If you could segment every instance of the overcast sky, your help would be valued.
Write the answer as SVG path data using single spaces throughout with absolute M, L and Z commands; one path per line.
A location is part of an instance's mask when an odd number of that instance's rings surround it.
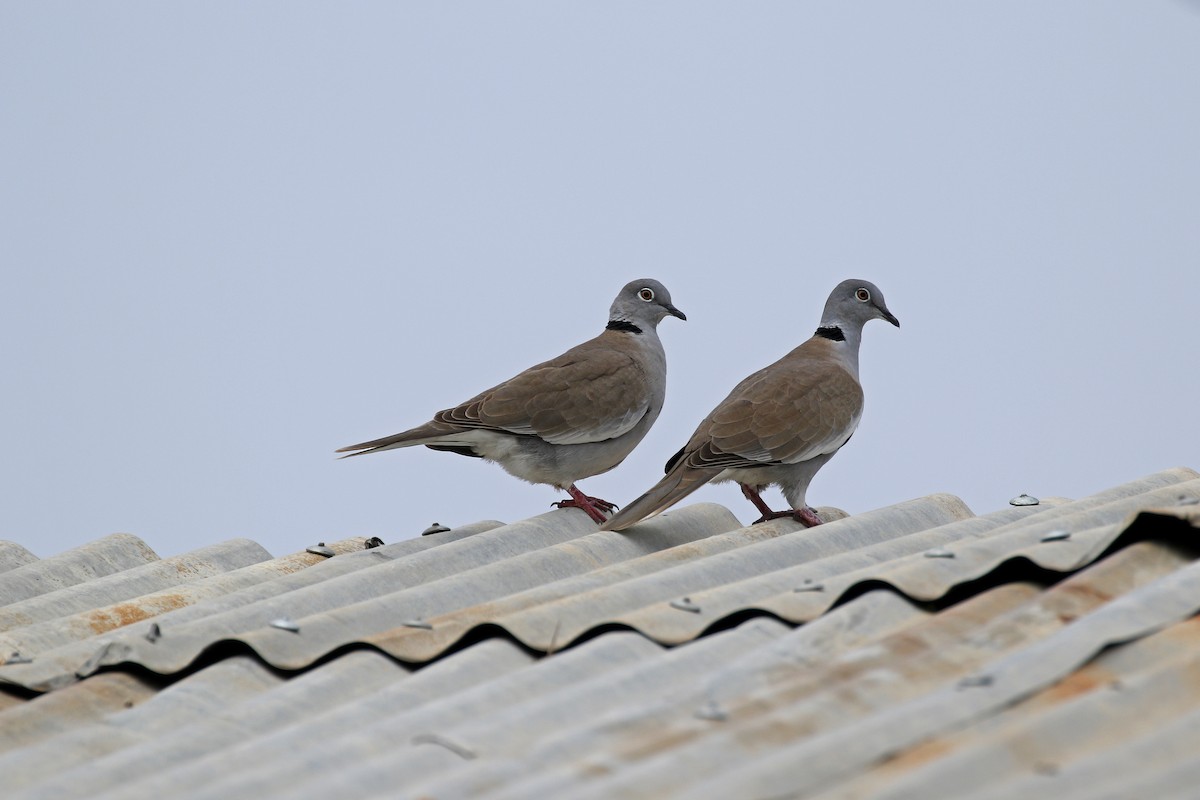
M 1174 465 L 1200 466 L 1200 5 L 1181 2 L 681 2 L 667 3 L 2 3 L 0 13 L 0 247 L 2 253 L 0 535 L 45 556 L 119 530 L 140 535 L 163 556 L 246 535 L 278 555 L 351 535 L 409 538 L 433 522 L 514 521 L 545 512 L 558 495 L 477 460 L 416 448 L 336 462 L 334 448 L 402 430 L 600 331 L 614 293 L 634 277 L 661 279 L 690 319 L 661 323 L 669 366 L 667 404 L 655 428 L 622 467 L 580 483 L 586 492 L 625 504 L 659 478 L 663 463 L 736 382 L 811 336 L 829 289 L 846 276 L 875 281 L 903 326 L 868 325 L 861 355 L 867 409 L 854 440 L 813 481 L 808 501 L 859 512 L 935 492 L 953 492 L 982 514 L 1020 493 L 1081 497 Z M 687 500 L 722 502 L 747 523 L 757 515 L 733 485 L 705 488 Z

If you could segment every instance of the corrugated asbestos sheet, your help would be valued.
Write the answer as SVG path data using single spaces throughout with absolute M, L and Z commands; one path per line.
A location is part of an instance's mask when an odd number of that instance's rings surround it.
M 1053 499 L 977 515 L 952 495 L 931 495 L 804 530 L 790 520 L 743 528 L 727 509 L 706 503 L 682 507 L 624 533 L 602 533 L 577 509 L 560 510 L 508 525 L 490 521 L 372 548 L 361 538 L 325 543 L 276 559 L 250 540 L 232 540 L 163 560 L 138 538 L 121 533 L 41 561 L 17 543 L 0 542 L 0 792 L 6 798 L 793 798 L 1054 798 L 1194 798 L 1200 769 L 1200 473 L 1175 468 L 1077 500 Z

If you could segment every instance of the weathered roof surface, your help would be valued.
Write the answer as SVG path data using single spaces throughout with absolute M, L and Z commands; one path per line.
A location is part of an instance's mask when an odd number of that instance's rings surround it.
M 1192 796 L 1199 774 L 1193 754 L 1200 743 L 1200 473 L 1175 468 L 1077 500 L 1054 499 L 977 515 L 952 495 L 931 495 L 805 529 L 788 520 L 744 528 L 728 510 L 708 503 L 682 507 L 624 533 L 601 532 L 573 508 L 506 525 L 492 520 L 375 548 L 353 538 L 274 558 L 248 540 L 233 540 L 163 560 L 135 536 L 115 535 L 41 561 L 18 544 L 0 543 L 0 771 L 5 798 L 427 797 L 936 798 Z

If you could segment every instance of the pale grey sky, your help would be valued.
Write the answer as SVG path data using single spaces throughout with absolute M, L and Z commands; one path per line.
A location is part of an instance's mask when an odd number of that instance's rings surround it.
M 1172 465 L 1200 466 L 1194 403 L 1200 392 L 1200 15 L 1197 4 L 1174 2 L 685 2 L 665 3 L 3 3 L 0 7 L 0 214 L 4 270 L 0 360 L 3 388 L 0 534 L 46 556 L 114 531 L 134 532 L 165 556 L 238 535 L 253 538 L 277 555 L 353 534 L 406 539 L 432 522 L 513 521 L 546 511 L 556 492 L 518 482 L 493 465 L 418 448 L 335 462 L 335 447 L 396 432 L 600 331 L 617 288 L 638 276 L 663 280 L 690 321 L 662 323 L 669 364 L 667 405 L 655 429 L 621 468 L 580 483 L 586 492 L 623 504 L 656 481 L 665 460 L 737 381 L 810 336 L 828 291 L 845 276 L 876 281 L 904 326 L 868 325 L 861 359 L 867 409 L 856 437 L 814 480 L 808 500 L 857 512 L 944 490 L 983 514 L 1021 492 L 1079 497 Z M 688 501 L 720 501 L 748 523 L 755 515 L 733 485 L 704 488 Z

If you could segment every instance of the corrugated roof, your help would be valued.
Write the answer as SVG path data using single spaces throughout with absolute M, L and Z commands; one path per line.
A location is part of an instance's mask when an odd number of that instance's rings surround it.
M 1192 755 L 1200 735 L 1196 645 L 1200 638 L 1200 473 L 1175 468 L 1074 501 L 1058 499 L 976 515 L 952 495 L 932 495 L 805 529 L 787 519 L 745 528 L 721 505 L 687 505 L 624 533 L 600 532 L 579 510 L 562 510 L 506 525 L 493 520 L 375 548 L 353 538 L 275 558 L 245 539 L 162 560 L 137 538 L 119 534 L 45 560 L 10 542 L 0 549 L 0 772 L 7 797 L 457 797 L 936 798 L 1185 796 L 1197 777 Z

